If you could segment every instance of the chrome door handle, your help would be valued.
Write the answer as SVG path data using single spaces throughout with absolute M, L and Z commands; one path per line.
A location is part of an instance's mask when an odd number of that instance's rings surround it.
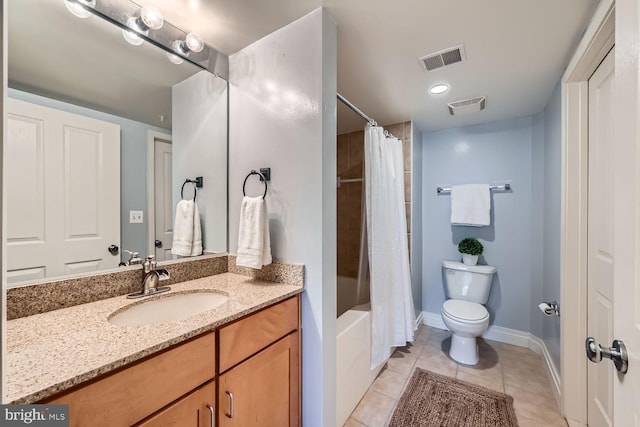
M 600 362 L 604 357 L 612 360 L 617 370 L 624 374 L 628 371 L 628 354 L 623 341 L 619 340 L 614 340 L 611 348 L 605 348 L 600 345 L 594 337 L 588 337 L 585 342 L 585 348 L 588 359 L 593 362 L 596 363 Z
M 215 414 L 214 409 L 211 405 L 207 404 L 206 405 L 206 406 L 210 412 L 211 420 L 211 427 L 215 427 Z
M 225 391 L 225 392 L 229 397 L 229 409 L 230 407 L 229 413 L 225 413 L 225 416 L 229 418 L 233 418 L 234 414 L 234 398 L 233 393 L 229 392 L 230 391 Z

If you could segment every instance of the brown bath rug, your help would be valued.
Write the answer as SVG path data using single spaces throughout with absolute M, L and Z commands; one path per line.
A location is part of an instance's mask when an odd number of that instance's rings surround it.
M 416 368 L 403 394 L 399 400 L 388 427 L 518 427 L 512 397 L 480 386 Z

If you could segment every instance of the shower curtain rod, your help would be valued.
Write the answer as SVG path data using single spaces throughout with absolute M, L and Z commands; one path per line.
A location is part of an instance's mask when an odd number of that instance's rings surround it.
M 377 122 L 373 119 L 368 116 L 357 107 L 349 101 L 343 96 L 337 92 L 337 99 L 341 101 L 345 105 L 353 111 L 364 119 L 373 126 L 378 126 Z M 384 130 L 386 136 L 395 138 L 401 140 L 392 134 L 386 130 Z
M 337 99 L 339 100 L 348 107 L 364 119 L 374 126 L 378 125 L 377 124 L 373 119 L 369 117 L 364 113 L 357 107 L 340 94 L 338 92 L 337 94 Z

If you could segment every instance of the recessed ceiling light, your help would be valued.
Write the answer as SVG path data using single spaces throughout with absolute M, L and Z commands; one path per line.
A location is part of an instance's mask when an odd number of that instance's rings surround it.
M 449 85 L 445 84 L 436 84 L 429 89 L 430 94 L 441 94 L 447 92 L 449 89 Z

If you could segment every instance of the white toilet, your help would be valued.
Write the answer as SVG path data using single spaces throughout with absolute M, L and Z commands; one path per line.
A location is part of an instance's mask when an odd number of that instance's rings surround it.
M 482 265 L 471 266 L 452 261 L 443 261 L 446 295 L 448 299 L 444 303 L 441 310 L 442 319 L 447 328 L 452 332 L 451 346 L 449 354 L 457 362 L 468 365 L 476 365 L 479 360 L 476 337 L 480 336 L 487 330 L 489 323 L 489 314 L 484 305 L 488 300 L 493 279 L 496 268 L 492 266 Z

